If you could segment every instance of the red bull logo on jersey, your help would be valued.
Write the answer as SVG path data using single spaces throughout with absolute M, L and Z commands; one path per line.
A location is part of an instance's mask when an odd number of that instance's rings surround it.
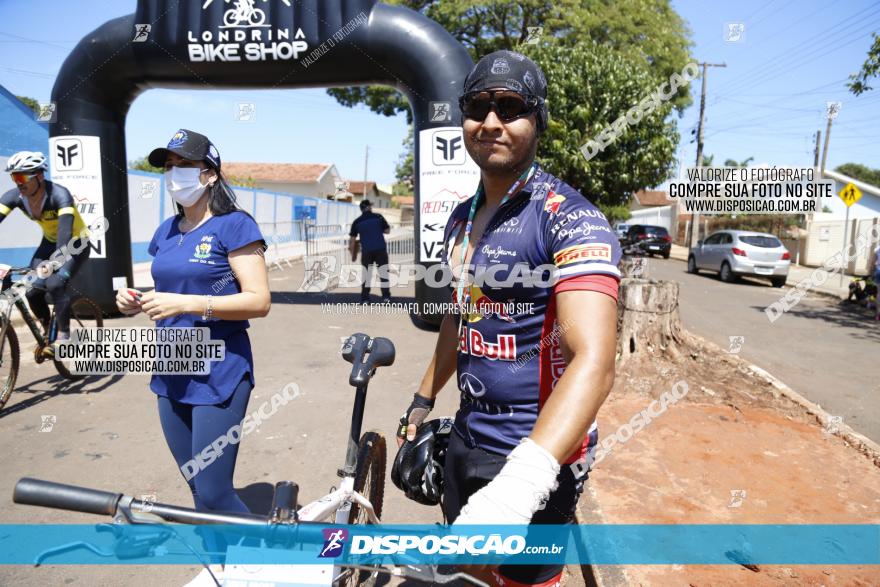
M 566 197 L 556 193 L 552 191 L 550 191 L 545 201 L 544 207 L 544 211 L 552 215 L 557 214 L 561 205 L 566 199 Z
M 511 361 L 515 361 L 517 356 L 516 347 L 516 336 L 512 334 L 506 335 L 497 335 L 494 343 L 485 339 L 482 333 L 475 329 L 464 327 L 459 340 L 458 352 L 477 357 L 483 357 L 490 360 Z
M 554 262 L 557 267 L 583 260 L 587 260 L 596 261 L 596 260 L 607 261 L 611 261 L 611 246 L 607 244 L 591 244 L 589 245 L 577 245 L 569 247 L 557 252 L 554 256 Z

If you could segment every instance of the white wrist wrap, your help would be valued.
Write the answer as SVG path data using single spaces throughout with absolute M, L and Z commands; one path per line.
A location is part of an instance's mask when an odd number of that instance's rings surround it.
M 546 501 L 549 495 L 558 485 L 557 478 L 561 466 L 548 451 L 527 437 L 507 457 L 507 462 L 495 478 L 484 488 L 472 495 L 456 520 L 454 524 L 529 524 L 532 516 Z

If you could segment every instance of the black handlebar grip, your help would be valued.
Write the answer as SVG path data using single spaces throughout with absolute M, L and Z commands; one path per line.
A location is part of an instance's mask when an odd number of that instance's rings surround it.
M 118 503 L 122 496 L 121 494 L 68 485 L 42 480 L 30 478 L 22 478 L 16 484 L 13 497 L 15 503 L 61 509 L 101 515 L 115 515 Z

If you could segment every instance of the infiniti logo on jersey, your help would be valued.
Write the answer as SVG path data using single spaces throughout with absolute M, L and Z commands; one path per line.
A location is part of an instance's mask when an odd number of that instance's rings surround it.
M 459 388 L 463 391 L 467 391 L 469 395 L 476 398 L 484 395 L 486 391 L 484 384 L 475 376 L 470 373 L 466 372 L 461 375 L 459 382 Z
M 514 217 L 505 221 L 499 226 L 492 231 L 495 233 L 511 233 L 522 234 L 522 227 L 519 226 L 520 222 L 519 218 Z

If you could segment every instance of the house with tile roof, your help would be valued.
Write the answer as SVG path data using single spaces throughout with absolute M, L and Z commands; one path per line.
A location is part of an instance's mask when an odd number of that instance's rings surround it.
M 328 163 L 267 163 L 223 162 L 223 172 L 226 176 L 252 181 L 254 187 L 267 190 L 328 199 L 334 199 L 339 190 L 338 187 L 343 181 L 335 165 Z

